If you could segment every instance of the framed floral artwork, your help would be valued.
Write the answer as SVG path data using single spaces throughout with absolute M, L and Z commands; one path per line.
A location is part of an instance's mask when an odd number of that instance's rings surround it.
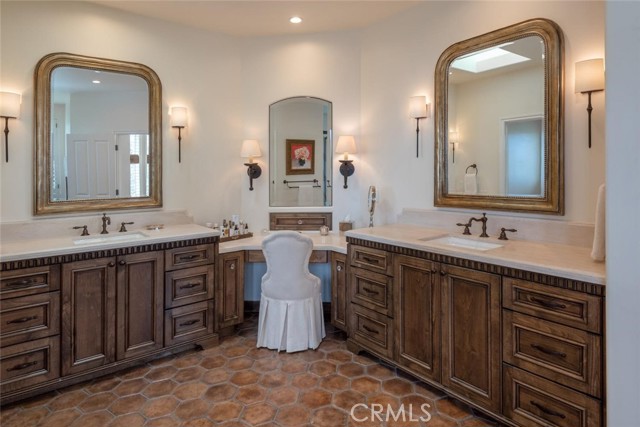
M 286 165 L 286 174 L 290 175 L 315 174 L 314 157 L 315 140 L 286 139 L 286 157 L 285 161 Z

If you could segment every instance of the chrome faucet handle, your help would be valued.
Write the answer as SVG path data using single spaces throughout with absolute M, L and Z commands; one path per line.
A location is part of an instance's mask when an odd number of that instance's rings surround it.
M 509 240 L 506 234 L 506 232 L 517 232 L 517 229 L 511 229 L 501 228 L 501 232 L 499 237 L 497 238 L 500 240 Z
M 119 231 L 120 232 L 127 232 L 126 225 L 131 225 L 135 223 L 133 222 L 123 222 L 121 223 L 121 227 Z
M 74 230 L 81 229 L 83 230 L 81 234 L 81 236 L 86 236 L 90 235 L 88 231 L 88 229 L 87 225 L 82 225 L 84 226 L 74 226 L 73 228 Z
M 471 226 L 471 222 L 467 222 L 469 223 L 456 223 L 457 226 L 463 226 L 465 227 L 463 233 L 463 235 L 471 235 L 471 233 L 469 227 Z

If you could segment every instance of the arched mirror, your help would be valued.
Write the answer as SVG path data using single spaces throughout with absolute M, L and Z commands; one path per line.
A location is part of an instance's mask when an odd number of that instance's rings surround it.
M 269 106 L 269 120 L 270 136 L 269 143 L 270 207 L 320 207 L 332 205 L 332 105 L 329 101 L 312 97 L 292 97 L 275 102 Z
M 36 66 L 35 74 L 36 108 L 35 198 L 34 211 L 36 215 L 85 211 L 159 207 L 162 203 L 161 83 L 155 72 L 141 64 L 62 53 L 55 53 L 43 57 Z
M 563 214 L 564 209 L 563 160 L 563 42 L 561 30 L 554 22 L 544 19 L 534 19 L 454 44 L 444 51 L 437 63 L 435 77 L 436 110 L 435 149 L 436 163 L 434 205 L 438 206 Z

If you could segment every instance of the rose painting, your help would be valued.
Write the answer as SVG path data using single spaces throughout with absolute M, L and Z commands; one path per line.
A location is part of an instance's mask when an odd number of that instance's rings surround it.
M 307 174 L 313 175 L 315 171 L 314 162 L 314 156 L 315 140 L 300 140 L 286 139 L 286 175 Z

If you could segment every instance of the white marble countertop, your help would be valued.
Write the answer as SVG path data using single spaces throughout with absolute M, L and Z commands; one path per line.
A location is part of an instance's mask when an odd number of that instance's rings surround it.
M 85 237 L 75 236 L 47 238 L 23 239 L 8 242 L 3 241 L 0 247 L 0 262 L 7 262 L 11 261 L 61 255 L 98 250 L 112 249 L 165 242 L 219 236 L 219 231 L 195 224 L 182 224 L 180 225 L 172 225 L 156 230 L 137 229 L 124 233 L 112 232 L 107 235 L 93 234 Z M 105 242 L 96 242 L 96 239 L 104 238 Z
M 593 261 L 590 256 L 590 248 L 566 245 L 514 240 L 502 241 L 495 237 L 483 238 L 450 233 L 442 230 L 406 224 L 395 224 L 383 226 L 346 231 L 345 236 L 366 240 L 461 258 L 550 275 L 602 285 L 606 284 L 606 272 L 605 263 Z M 431 240 L 449 235 L 474 240 L 499 244 L 504 246 L 486 251 L 449 246 Z
M 331 233 L 326 236 L 319 235 L 319 232 L 303 232 L 302 234 L 309 236 L 313 241 L 313 250 L 328 250 L 344 254 L 347 254 L 347 246 L 345 237 L 336 233 Z M 219 244 L 219 253 L 227 253 L 244 250 L 261 250 L 262 240 L 271 233 L 275 233 L 278 231 L 273 231 L 265 234 L 257 233 L 252 238 L 239 239 L 226 242 Z

